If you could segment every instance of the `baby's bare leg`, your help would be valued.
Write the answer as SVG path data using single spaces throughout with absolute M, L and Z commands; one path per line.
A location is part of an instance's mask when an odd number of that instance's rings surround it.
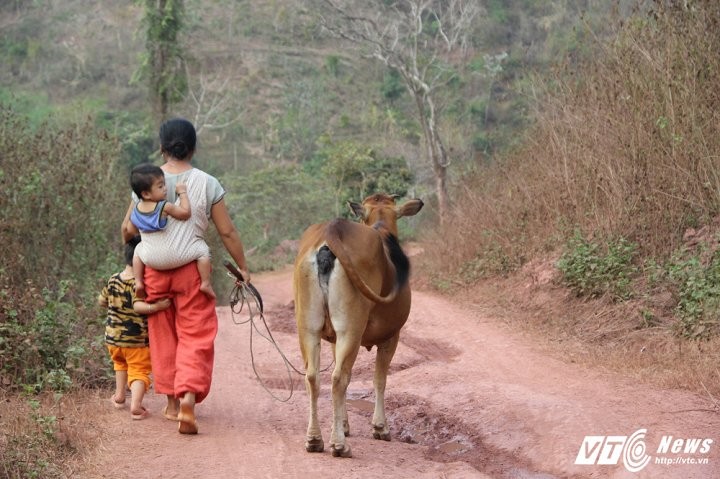
M 212 287 L 211 280 L 211 270 L 212 270 L 210 258 L 208 257 L 202 257 L 197 260 L 197 265 L 199 274 L 201 279 L 200 290 L 209 296 L 215 298 L 216 296 Z
M 145 298 L 144 275 L 144 271 L 145 265 L 137 254 L 133 258 L 133 272 L 135 279 L 135 292 L 137 297 L 141 298 Z

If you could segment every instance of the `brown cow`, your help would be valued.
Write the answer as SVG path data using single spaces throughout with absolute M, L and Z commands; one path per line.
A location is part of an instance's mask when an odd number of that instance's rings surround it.
M 346 392 L 359 348 L 377 346 L 374 380 L 375 394 L 375 408 L 372 422 L 374 439 L 391 440 L 385 414 L 384 394 L 388 369 L 398 343 L 400 330 L 406 321 L 410 310 L 411 295 L 408 283 L 409 262 L 398 243 L 397 218 L 418 214 L 423 205 L 421 200 L 413 199 L 399 206 L 395 204 L 396 195 L 376 194 L 366 198 L 362 204 L 350 203 L 351 210 L 361 219 L 362 223 L 339 219 L 310 226 L 302 236 L 294 271 L 294 293 L 298 334 L 306 372 L 306 387 L 310 400 L 309 422 L 305 445 L 307 452 L 323 452 L 324 446 L 317 415 L 317 401 L 320 389 L 319 378 L 320 338 L 333 343 L 335 365 L 332 375 L 333 420 L 331 438 L 332 455 L 338 457 L 351 457 L 351 449 L 345 439 L 349 432 L 346 404 Z

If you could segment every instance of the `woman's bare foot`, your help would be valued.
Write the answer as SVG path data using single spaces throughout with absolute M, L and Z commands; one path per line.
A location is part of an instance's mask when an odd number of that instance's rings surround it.
M 167 399 L 167 404 L 163 410 L 163 416 L 167 419 L 173 421 L 178 421 L 178 415 L 179 411 L 180 403 L 178 399 L 168 394 Z
M 180 401 L 180 405 L 179 412 L 177 417 L 179 422 L 178 428 L 178 432 L 182 434 L 198 434 L 198 427 L 194 412 L 195 402 L 195 394 L 187 392 Z
M 199 290 L 201 291 L 210 297 L 214 299 L 216 298 L 216 295 L 214 291 L 210 282 L 211 281 L 206 281 L 208 282 L 201 282 L 201 284 Z

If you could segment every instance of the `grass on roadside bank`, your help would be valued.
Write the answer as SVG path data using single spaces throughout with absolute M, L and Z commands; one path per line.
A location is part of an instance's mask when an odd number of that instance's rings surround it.
M 61 394 L 53 393 L 33 394 L 0 392 L 0 475 L 2 479 L 47 478 L 69 479 L 83 477 L 82 472 L 88 468 L 88 464 L 93 458 L 98 445 L 104 441 L 104 430 L 99 423 L 101 419 L 100 410 L 104 398 L 110 394 L 103 390 L 86 390 L 80 389 Z
M 416 258 L 414 282 L 418 288 L 439 290 L 458 301 L 481 308 L 485 314 L 503 324 L 517 334 L 529 337 L 536 346 L 563 361 L 615 372 L 643 384 L 661 388 L 690 390 L 706 398 L 720 412 L 720 337 L 713 336 L 702 339 L 691 339 L 678 333 L 677 299 L 669 289 L 656 289 L 653 295 L 641 294 L 619 301 L 614 288 L 595 296 L 578 296 L 577 292 L 562 282 L 562 274 L 557 266 L 559 255 L 531 261 L 513 273 L 481 279 L 469 284 L 456 280 L 445 281 L 442 289 L 430 275 L 427 260 L 421 256 Z

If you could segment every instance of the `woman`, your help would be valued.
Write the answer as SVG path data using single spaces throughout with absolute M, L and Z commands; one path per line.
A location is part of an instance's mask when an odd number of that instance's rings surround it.
M 214 223 L 225 248 L 238 266 L 246 281 L 250 279 L 241 239 L 229 215 L 224 199 L 225 191 L 215 178 L 193 167 L 191 162 L 196 146 L 196 133 L 192 123 L 183 119 L 171 119 L 160 127 L 161 152 L 166 164 L 162 166 L 168 188 L 168 202 L 175 202 L 175 184 L 186 183 L 192 216 L 186 221 L 172 221 L 161 234 L 165 235 L 162 250 L 157 253 L 148 253 L 144 277 L 148 303 L 170 297 L 173 301 L 173 307 L 149 316 L 148 320 L 151 357 L 155 388 L 159 393 L 167 395 L 167 405 L 164 411 L 165 418 L 179 421 L 179 433 L 196 434 L 198 430 L 195 414 L 195 404 L 201 402 L 209 394 L 214 360 L 214 342 L 218 325 L 215 307 L 215 298 L 200 291 L 200 277 L 192 252 L 194 243 L 203 239 L 210 220 Z M 136 233 L 130 219 L 134 201 L 129 208 L 122 225 L 123 238 L 126 242 Z

